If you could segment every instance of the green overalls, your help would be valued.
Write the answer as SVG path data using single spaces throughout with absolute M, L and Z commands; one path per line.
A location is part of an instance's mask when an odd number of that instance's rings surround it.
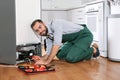
M 91 57 L 93 53 L 93 48 L 91 47 L 90 46 L 93 40 L 93 36 L 91 32 L 90 32 L 86 26 L 84 26 L 84 29 L 79 31 L 79 32 L 74 33 L 70 34 L 66 34 L 62 36 L 62 39 L 63 45 L 60 49 L 57 54 L 57 57 L 61 60 L 65 60 L 72 63 L 81 61 L 82 60 L 86 60 L 91 59 Z

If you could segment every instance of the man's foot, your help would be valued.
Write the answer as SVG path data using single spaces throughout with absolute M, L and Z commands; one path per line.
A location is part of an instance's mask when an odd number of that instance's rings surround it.
M 98 46 L 95 42 L 92 46 L 94 48 L 93 57 L 95 58 L 99 56 L 100 54 Z

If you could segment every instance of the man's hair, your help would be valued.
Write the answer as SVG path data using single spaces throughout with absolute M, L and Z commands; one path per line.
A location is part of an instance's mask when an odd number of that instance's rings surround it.
M 34 20 L 31 25 L 31 27 L 32 29 L 36 22 L 44 23 L 43 22 L 43 21 L 39 19 L 35 20 Z

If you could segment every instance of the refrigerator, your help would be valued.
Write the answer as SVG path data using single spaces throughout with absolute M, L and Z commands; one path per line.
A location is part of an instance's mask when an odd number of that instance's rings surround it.
M 108 18 L 108 58 L 113 61 L 120 61 L 120 14 L 111 14 Z
M 15 0 L 0 0 L 0 65 L 1 63 L 4 64 L 16 64 L 16 38 L 15 23 Z

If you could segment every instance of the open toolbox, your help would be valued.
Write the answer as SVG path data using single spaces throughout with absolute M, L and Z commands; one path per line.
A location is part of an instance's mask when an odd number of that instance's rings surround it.
M 26 73 L 33 73 L 44 72 L 55 71 L 54 65 L 46 66 L 48 65 L 36 65 L 32 66 L 18 66 L 18 68 Z

